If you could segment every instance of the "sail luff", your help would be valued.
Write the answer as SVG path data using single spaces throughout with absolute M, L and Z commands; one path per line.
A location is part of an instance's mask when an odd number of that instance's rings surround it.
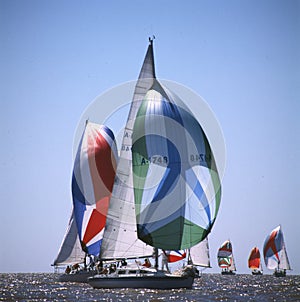
M 132 133 L 134 121 L 138 110 L 145 95 L 153 84 L 155 76 L 153 50 L 152 39 L 147 50 L 146 54 L 139 76 L 135 89 L 124 132 L 115 181 L 110 202 L 102 246 L 101 255 L 101 259 L 132 258 L 146 256 L 151 256 L 153 252 L 152 246 L 148 246 L 137 238 L 136 217 L 134 201 L 132 161 L 131 149 L 132 147 Z

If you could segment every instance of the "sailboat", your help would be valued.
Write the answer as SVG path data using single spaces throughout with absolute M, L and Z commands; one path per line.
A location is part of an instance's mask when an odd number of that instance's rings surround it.
M 233 255 L 232 245 L 230 241 L 231 240 L 226 240 L 221 246 L 218 251 L 217 257 L 218 259 L 218 264 L 220 268 L 222 268 L 221 274 L 224 275 L 235 275 L 236 267 L 235 268 L 235 263 Z
M 261 263 L 260 252 L 258 248 L 256 247 L 254 247 L 251 251 L 248 260 L 248 266 L 251 270 L 252 271 L 252 275 L 262 275 L 262 268 Z
M 266 266 L 268 269 L 273 270 L 274 268 L 274 276 L 279 277 L 286 276 L 286 270 L 291 270 L 291 267 L 288 258 L 284 241 L 283 234 L 282 229 L 281 231 L 281 226 L 278 226 L 268 235 L 264 243 L 263 253 Z
M 191 288 L 194 280 L 193 268 L 189 266 L 179 272 L 171 274 L 158 269 L 158 250 L 184 250 L 196 245 L 204 239 L 212 229 L 220 205 L 221 189 L 219 177 L 214 157 L 207 138 L 200 125 L 183 101 L 159 82 L 156 77 L 155 72 L 153 49 L 153 39 L 149 39 L 149 44 L 141 71 L 136 85 L 127 121 L 124 132 L 115 181 L 109 206 L 100 256 L 103 261 L 140 258 L 154 255 L 155 262 L 154 268 L 128 267 L 118 267 L 113 274 L 97 275 L 88 279 L 88 283 L 95 288 L 116 288 L 120 287 L 168 289 L 181 288 Z
M 68 265 L 66 273 L 60 276 L 59 281 L 83 282 L 87 282 L 87 278 L 96 274 L 95 264 L 95 260 L 99 256 L 110 197 L 115 175 L 117 159 L 117 149 L 112 131 L 106 126 L 93 123 L 87 121 L 85 127 L 77 152 L 74 164 L 72 179 L 73 210 L 68 229 L 59 253 L 58 258 L 54 261 L 54 265 Z M 87 265 L 87 258 L 89 258 L 89 268 Z M 83 267 L 79 266 L 83 263 Z

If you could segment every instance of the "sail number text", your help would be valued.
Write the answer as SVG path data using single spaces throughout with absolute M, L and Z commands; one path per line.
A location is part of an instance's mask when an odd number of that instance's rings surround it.
M 211 156 L 206 154 L 191 154 L 190 157 L 190 161 L 195 162 L 203 162 L 210 163 L 211 161 Z
M 147 159 L 143 157 L 142 157 L 141 161 L 141 165 L 150 164 L 148 163 L 160 164 L 164 164 L 162 165 L 168 164 L 168 157 L 166 156 L 162 156 L 156 155 L 158 156 L 152 156 Z

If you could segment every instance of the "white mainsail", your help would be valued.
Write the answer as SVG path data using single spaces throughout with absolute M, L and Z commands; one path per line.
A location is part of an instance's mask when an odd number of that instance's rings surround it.
M 149 256 L 153 255 L 153 248 L 147 245 L 137 238 L 136 217 L 134 199 L 133 181 L 132 160 L 132 135 L 134 122 L 137 112 L 142 101 L 147 92 L 153 84 L 155 76 L 153 53 L 153 47 L 151 42 L 148 48 L 146 55 L 136 86 L 127 121 L 124 132 L 115 181 L 108 211 L 105 230 L 102 244 L 101 255 L 101 260 L 110 259 L 133 258 Z
M 278 266 L 279 269 L 287 270 L 291 270 L 291 268 L 287 254 L 286 249 L 284 243 L 282 249 L 281 253 L 280 262 Z
M 232 260 L 231 264 L 228 269 L 232 271 L 236 271 L 236 269 L 234 257 L 232 253 Z
M 210 264 L 209 248 L 208 241 L 208 237 L 205 238 L 205 239 L 196 245 L 191 248 L 190 249 L 190 255 L 193 265 L 204 267 L 206 268 L 211 267 Z
M 70 219 L 67 230 L 64 237 L 56 259 L 54 261 L 53 265 L 56 266 L 72 265 L 76 263 L 80 263 L 84 262 L 85 254 L 82 250 L 78 235 L 76 223 L 74 218 L 73 211 Z

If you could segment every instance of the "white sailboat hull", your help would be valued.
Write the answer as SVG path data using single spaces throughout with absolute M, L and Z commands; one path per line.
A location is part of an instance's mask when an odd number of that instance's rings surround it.
M 149 276 L 125 276 L 101 276 L 97 275 L 88 279 L 88 283 L 94 288 L 138 288 L 161 289 L 169 289 L 188 288 L 192 288 L 194 277 L 192 276 L 182 276 L 162 274 L 156 274 Z

